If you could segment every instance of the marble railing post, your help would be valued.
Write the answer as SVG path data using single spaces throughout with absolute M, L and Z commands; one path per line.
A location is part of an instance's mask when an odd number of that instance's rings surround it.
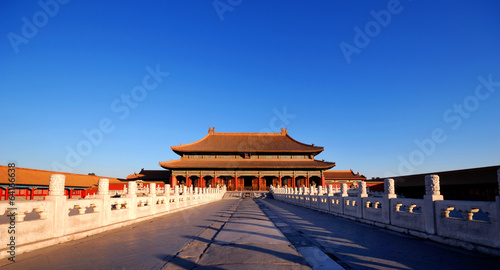
M 395 188 L 394 179 L 390 178 L 386 179 L 384 179 L 384 193 L 383 197 L 386 199 L 390 199 L 397 198 L 397 196 L 395 193 Z
M 366 185 L 366 182 L 359 182 L 358 191 L 358 197 L 363 198 L 368 197 Z
M 183 204 L 181 205 L 186 206 L 188 205 L 188 200 L 187 202 L 188 196 L 188 188 L 185 186 L 183 186 L 182 194 L 183 200 Z
M 54 237 L 63 236 L 65 229 L 65 224 L 67 223 L 68 215 L 68 210 L 66 207 L 66 196 L 64 195 L 65 181 L 65 175 L 61 174 L 51 174 L 49 182 L 49 194 L 46 198 L 47 201 L 52 201 L 54 204 L 53 212 L 49 218 L 53 220 L 52 236 Z
M 318 189 L 318 194 L 316 195 L 320 196 L 323 196 L 324 192 L 323 191 L 323 186 L 319 186 Z
M 103 178 L 98 180 L 98 187 L 97 198 L 99 198 L 102 204 L 100 208 L 97 206 L 94 207 L 94 212 L 100 212 L 99 216 L 100 216 L 99 224 L 102 225 L 106 225 L 110 224 L 111 216 L 111 200 L 109 192 L 109 179 Z
M 497 177 L 499 193 L 495 198 L 496 202 L 496 207 L 497 231 L 499 231 L 500 233 L 500 169 L 498 169 L 497 172 Z M 498 239 L 497 238 L 497 242 L 500 243 L 500 239 Z M 500 238 L 500 236 L 498 237 Z
M 127 184 L 128 189 L 126 198 L 131 198 L 130 201 L 130 206 L 127 206 L 128 209 L 129 207 L 129 215 L 130 219 L 134 219 L 136 218 L 137 200 L 137 185 L 136 181 L 129 181 Z
M 164 187 L 165 204 L 165 209 L 166 211 L 170 210 L 170 184 L 165 184 Z
M 357 209 L 358 216 L 356 217 L 363 218 L 363 198 L 369 197 L 366 191 L 366 182 L 359 182 L 358 191 L 358 196 L 357 194 L 358 200 L 358 204 L 356 205 Z
M 345 197 L 348 197 L 348 193 L 347 192 L 348 188 L 346 183 L 342 183 L 341 185 L 341 189 L 340 196 L 343 198 L 340 201 L 342 206 L 341 207 L 342 214 L 346 213 L 345 212 Z
M 339 196 L 344 197 L 348 197 L 347 189 L 348 191 L 347 185 L 346 183 L 342 183 L 341 186 L 341 195 Z
M 180 206 L 179 201 L 180 197 L 179 192 L 179 186 L 175 185 L 177 186 L 174 186 L 174 194 L 175 204 L 175 208 L 178 208 Z
M 97 195 L 109 195 L 109 179 L 103 178 L 98 180 L 98 188 Z
M 157 212 L 156 205 L 157 204 L 156 197 L 157 197 L 156 192 L 156 183 L 150 183 L 149 186 L 149 192 L 148 196 L 151 197 L 150 213 L 153 214 L 154 214 Z
M 149 190 L 149 195 L 156 195 L 156 191 L 157 191 L 156 187 L 156 183 L 150 183 Z
M 426 232 L 432 234 L 436 233 L 436 222 L 435 201 L 439 201 L 444 199 L 440 192 L 440 179 L 438 175 L 425 175 L 425 188 L 426 192 L 424 196 L 423 208 L 422 213 L 424 216 L 425 224 L 425 228 Z
M 327 195 L 329 196 L 333 196 L 334 194 L 333 189 L 333 185 L 328 185 L 327 188 Z
M 397 196 L 395 193 L 395 186 L 394 179 L 390 178 L 386 178 L 388 179 L 384 179 L 384 191 L 382 207 L 383 217 L 385 223 L 390 224 L 391 222 L 391 212 L 392 210 L 390 206 L 391 205 L 390 200 L 393 199 L 397 198 Z

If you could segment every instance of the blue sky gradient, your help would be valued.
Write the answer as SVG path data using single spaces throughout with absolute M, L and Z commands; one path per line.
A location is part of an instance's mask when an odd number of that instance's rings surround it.
M 178 158 L 169 146 L 199 141 L 213 125 L 216 132 L 279 132 L 279 127 L 287 127 L 290 135 L 298 141 L 324 146 L 326 150 L 316 158 L 338 163 L 334 169 L 358 171 L 369 178 L 496 165 L 500 164 L 500 4 L 496 1 L 227 1 L 67 1 L 44 0 L 36 1 L 2 1 L 0 11 L 0 108 L 2 128 L 0 143 L 0 165 L 14 161 L 20 167 L 124 177 L 142 168 L 159 169 L 158 162 Z M 346 57 L 340 44 L 347 44 L 356 51 Z M 98 129 L 102 136 L 84 136 Z

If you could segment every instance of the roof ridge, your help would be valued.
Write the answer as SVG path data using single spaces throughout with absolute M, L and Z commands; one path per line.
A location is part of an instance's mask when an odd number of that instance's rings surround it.
M 209 135 L 260 135 L 277 136 L 283 136 L 286 134 L 280 133 L 255 133 L 249 132 L 245 133 L 241 132 L 237 133 L 225 132 L 217 132 L 219 133 L 214 133 Z

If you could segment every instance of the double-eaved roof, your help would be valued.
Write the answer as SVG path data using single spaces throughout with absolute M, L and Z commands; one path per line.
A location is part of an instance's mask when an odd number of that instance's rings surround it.
M 335 163 L 322 161 L 313 159 L 314 156 L 322 152 L 325 148 L 298 142 L 289 136 L 286 129 L 282 129 L 282 133 L 215 133 L 214 128 L 210 128 L 208 134 L 203 138 L 198 141 L 184 145 L 172 146 L 171 149 L 178 154 L 182 156 L 179 160 L 160 162 L 160 166 L 167 169 L 193 169 L 197 168 L 210 169 L 317 169 L 323 170 L 335 167 Z M 196 155 L 204 156 L 213 154 L 213 158 L 207 158 L 197 157 Z M 185 157 L 184 154 L 195 154 L 195 156 Z M 214 155 L 223 155 L 223 157 L 215 157 Z

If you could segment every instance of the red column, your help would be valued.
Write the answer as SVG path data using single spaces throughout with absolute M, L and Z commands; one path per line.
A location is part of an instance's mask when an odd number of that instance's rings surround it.
M 323 175 L 321 178 L 321 186 L 324 186 L 325 184 L 325 179 Z
M 177 184 L 177 180 L 176 176 L 172 175 L 171 176 L 170 183 L 172 187 L 176 186 Z
M 236 175 L 235 178 L 235 189 L 237 192 L 238 188 L 238 183 L 239 185 L 238 180 L 237 176 Z
M 261 188 L 261 178 L 259 175 L 258 182 L 258 189 L 260 192 Z
M 31 188 L 30 200 L 33 200 L 34 198 L 34 188 Z
M 280 175 L 278 179 L 279 183 L 278 181 L 280 187 L 282 187 L 282 179 Z
M 192 181 L 188 176 L 187 174 L 186 177 L 186 186 L 189 187 L 192 185 Z
M 72 199 L 72 193 L 73 189 L 69 189 L 68 193 L 69 191 L 69 199 Z
M 295 188 L 296 186 L 296 179 L 294 175 L 292 178 L 292 187 Z
M 5 189 L 5 201 L 9 200 L 8 199 L 8 193 L 9 189 L 7 186 Z

